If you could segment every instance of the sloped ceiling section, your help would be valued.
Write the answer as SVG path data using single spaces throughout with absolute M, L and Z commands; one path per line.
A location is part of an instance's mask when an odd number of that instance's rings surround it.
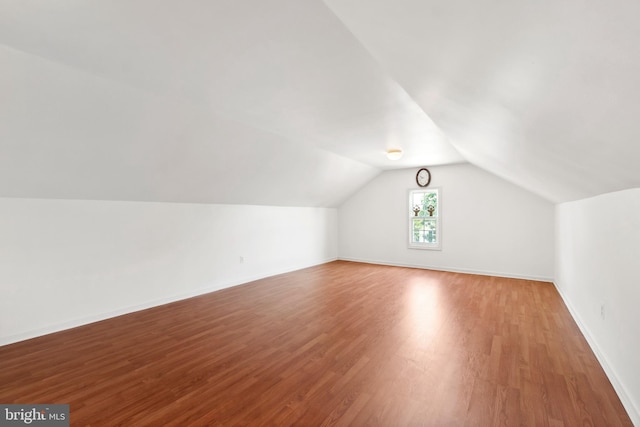
M 628 0 L 597 1 L 411 0 L 184 0 L 88 1 L 73 0 L 0 0 L 0 196 L 316 206 L 336 206 L 383 169 L 470 162 L 556 203 L 640 186 L 640 77 L 640 3 Z M 383 156 L 388 148 L 403 148 L 405 157 L 393 164 Z
M 151 94 L 23 53 L 0 48 L 2 75 L 0 90 L 11 102 L 1 102 L 0 143 L 0 193 L 6 197 L 19 197 L 246 204 L 310 206 L 332 206 L 378 172 L 375 168 L 311 145 L 297 144 L 278 135 L 249 126 L 244 123 L 212 114 L 179 96 Z
M 637 21 L 640 14 L 640 2 L 620 0 L 605 2 L 582 0 L 555 1 L 447 0 L 326 0 L 327 4 L 372 54 L 443 131 L 449 140 L 468 161 L 555 202 L 573 200 L 640 185 L 640 26 Z
M 383 169 L 465 161 L 419 105 L 387 73 L 336 16 L 320 0 L 217 0 L 213 2 L 161 0 L 114 1 L 44 0 L 0 0 L 0 197 L 21 197 L 258 204 L 301 206 L 335 206 Z M 400 147 L 406 152 L 402 160 L 393 164 L 383 156 L 386 149 Z

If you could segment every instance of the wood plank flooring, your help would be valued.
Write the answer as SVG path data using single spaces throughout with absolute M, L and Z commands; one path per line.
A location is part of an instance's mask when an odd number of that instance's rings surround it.
M 72 426 L 118 426 L 351 425 L 394 426 L 632 426 L 613 388 L 551 283 L 372 265 L 338 261 L 15 344 L 0 347 L 0 403 L 69 403 Z

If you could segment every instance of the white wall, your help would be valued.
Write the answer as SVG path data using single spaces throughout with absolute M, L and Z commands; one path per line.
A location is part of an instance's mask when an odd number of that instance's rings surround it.
M 26 199 L 0 199 L 0 345 L 9 343 L 147 307 L 215 290 L 267 276 L 318 264 L 337 258 L 337 209 L 252 206 Z
M 556 265 L 555 282 L 572 314 L 606 371 L 635 425 L 640 425 L 640 309 L 640 280 L 638 274 L 638 263 L 640 259 L 640 189 L 631 189 L 558 205 L 556 209 Z M 604 317 L 601 311 L 604 304 Z
M 553 276 L 554 250 L 554 204 L 469 164 L 429 167 L 433 178 L 429 187 L 441 188 L 442 251 L 408 249 L 408 189 L 418 189 L 414 179 L 418 168 L 388 171 L 381 174 L 340 206 L 339 211 L 339 255 L 341 259 L 486 274 L 511 277 L 522 277 L 551 281 Z

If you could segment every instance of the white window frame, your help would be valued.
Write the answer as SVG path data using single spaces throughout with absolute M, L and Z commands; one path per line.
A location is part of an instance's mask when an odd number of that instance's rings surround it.
M 407 235 L 408 247 L 411 249 L 434 250 L 441 250 L 442 246 L 442 189 L 438 187 L 436 188 L 429 188 L 411 189 L 408 191 L 407 200 L 408 218 L 407 225 L 408 237 Z M 437 208 L 432 217 L 426 216 L 416 217 L 413 211 L 412 201 L 414 193 L 426 193 L 429 192 L 437 192 Z M 413 223 L 416 218 L 426 218 L 436 220 L 436 243 L 418 242 L 413 242 Z

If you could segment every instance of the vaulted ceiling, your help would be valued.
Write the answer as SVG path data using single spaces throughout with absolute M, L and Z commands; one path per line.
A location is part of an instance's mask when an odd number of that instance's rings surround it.
M 640 77 L 640 2 L 621 0 L 610 2 L 583 1 L 423 0 L 182 0 L 88 1 L 72 0 L 0 0 L 0 197 L 22 197 L 258 204 L 302 206 L 335 206 L 384 169 L 470 162 L 556 203 L 640 185 Z M 405 156 L 395 163 L 383 155 L 390 148 L 402 148 Z

